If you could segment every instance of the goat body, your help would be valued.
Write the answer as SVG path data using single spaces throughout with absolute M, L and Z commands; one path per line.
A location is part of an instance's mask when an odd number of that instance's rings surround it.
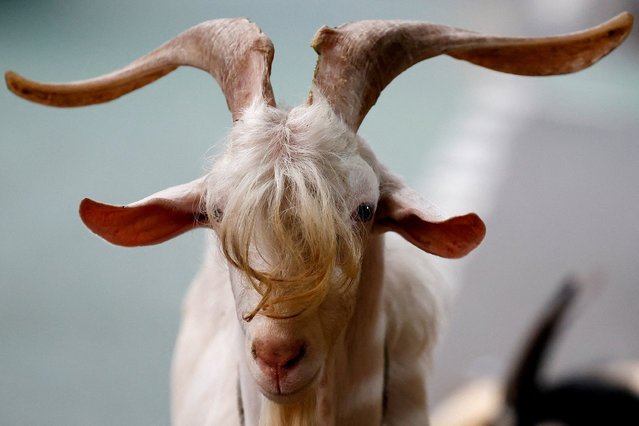
M 382 165 L 356 131 L 385 86 L 405 69 L 422 60 L 444 54 L 503 72 L 527 75 L 545 75 L 575 72 L 594 63 L 626 39 L 633 17 L 625 13 L 593 29 L 565 36 L 541 38 L 494 37 L 441 25 L 409 21 L 362 21 L 319 30 L 312 43 L 319 56 L 308 101 L 288 111 L 277 107 L 269 79 L 274 46 L 258 27 L 244 19 L 221 19 L 198 24 L 125 68 L 90 80 L 64 84 L 41 84 L 7 71 L 6 84 L 16 95 L 51 106 L 76 106 L 110 101 L 157 79 L 184 64 L 208 71 L 220 84 L 234 121 L 226 148 L 207 175 L 192 182 L 164 190 L 125 207 L 112 206 L 85 199 L 80 206 L 80 217 L 91 230 L 113 243 L 130 247 L 160 243 L 199 226 L 213 231 L 205 262 L 188 294 L 173 367 L 173 422 L 184 425 L 248 424 L 322 425 L 427 424 L 426 365 L 434 339 L 444 284 L 420 251 L 455 259 L 473 250 L 485 236 L 485 225 L 475 213 L 447 218 Z M 411 244 L 383 240 L 386 231 L 394 231 Z

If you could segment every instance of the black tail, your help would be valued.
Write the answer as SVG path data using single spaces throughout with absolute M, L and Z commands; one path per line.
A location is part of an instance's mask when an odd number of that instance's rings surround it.
M 527 414 L 532 410 L 536 410 L 536 403 L 539 399 L 542 386 L 540 376 L 541 370 L 545 362 L 551 345 L 559 330 L 559 326 L 582 287 L 575 278 L 567 278 L 559 290 L 552 298 L 549 304 L 538 320 L 536 325 L 532 330 L 522 351 L 516 361 L 506 381 L 506 393 L 505 398 L 506 406 L 520 419 L 530 418 Z
M 549 383 L 542 379 L 542 371 L 553 342 L 559 331 L 562 322 L 583 286 L 574 277 L 565 280 L 558 292 L 554 295 L 533 329 L 506 382 L 505 409 L 495 424 L 514 424 L 518 426 L 530 426 L 549 421 L 572 426 L 593 425 L 639 425 L 639 396 L 625 386 L 591 374 L 576 375 Z

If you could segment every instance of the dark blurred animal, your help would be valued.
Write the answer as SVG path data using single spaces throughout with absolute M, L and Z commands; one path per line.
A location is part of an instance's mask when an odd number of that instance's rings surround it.
M 584 425 L 639 425 L 639 362 L 621 362 L 580 374 L 574 374 L 558 380 L 550 380 L 544 377 L 543 368 L 558 333 L 561 324 L 582 288 L 581 284 L 573 279 L 565 281 L 538 319 L 503 386 L 495 379 L 483 379 L 467 386 L 444 402 L 433 412 L 433 426 L 529 426 L 541 424 Z

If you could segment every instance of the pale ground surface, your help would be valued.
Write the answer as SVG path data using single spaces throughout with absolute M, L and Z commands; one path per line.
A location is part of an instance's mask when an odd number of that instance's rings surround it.
M 474 209 L 487 219 L 488 236 L 483 246 L 463 264 L 451 263 L 462 278 L 448 333 L 437 354 L 432 394 L 436 399 L 475 374 L 500 373 L 520 334 L 565 273 L 600 273 L 606 286 L 587 304 L 562 343 L 556 365 L 559 371 L 609 357 L 636 357 L 639 290 L 637 211 L 639 84 L 636 28 L 631 43 L 595 68 L 580 75 L 521 85 L 509 79 L 444 57 L 413 68 L 392 83 L 368 116 L 361 131 L 380 157 L 416 187 L 455 214 Z M 29 104 L 0 90 L 0 425 L 155 425 L 168 423 L 168 374 L 182 296 L 200 264 L 204 233 L 192 233 L 160 246 L 132 250 L 110 246 L 86 231 L 77 216 L 77 205 L 84 196 L 111 203 L 128 203 L 168 186 L 189 181 L 202 173 L 211 144 L 221 141 L 231 124 L 224 100 L 211 78 L 198 70 L 180 70 L 149 87 L 110 104 L 83 109 L 59 110 Z M 276 51 L 272 82 L 279 102 L 294 104 L 306 98 L 316 54 L 307 46 L 317 27 L 366 18 L 404 18 L 434 21 L 499 34 L 546 34 L 570 31 L 595 24 L 629 8 L 633 2 L 583 0 L 514 2 L 499 0 L 484 1 L 479 11 L 474 0 L 314 2 L 225 2 L 0 0 L 0 66 L 45 81 L 83 79 L 120 67 L 192 25 L 216 17 L 249 16 L 274 40 Z M 437 181 L 439 163 L 453 174 Z

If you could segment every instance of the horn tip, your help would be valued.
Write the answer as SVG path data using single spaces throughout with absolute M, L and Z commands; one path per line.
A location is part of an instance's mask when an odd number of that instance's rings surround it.
M 5 82 L 8 89 L 15 94 L 22 97 L 23 93 L 21 89 L 24 85 L 20 84 L 26 80 L 26 79 L 15 72 L 11 70 L 5 72 Z
M 627 36 L 630 32 L 633 26 L 634 18 L 632 14 L 626 11 L 624 11 L 610 20 L 609 22 L 616 28 L 620 30 Z
M 8 89 L 17 96 L 22 98 L 31 102 L 52 106 L 62 106 L 55 103 L 55 100 L 51 98 L 50 90 L 47 90 L 47 85 L 28 79 L 17 73 L 12 70 L 5 72 L 5 82 Z
M 627 25 L 632 26 L 634 19 L 633 15 L 629 12 L 628 11 L 624 11 L 618 15 L 618 19 Z

